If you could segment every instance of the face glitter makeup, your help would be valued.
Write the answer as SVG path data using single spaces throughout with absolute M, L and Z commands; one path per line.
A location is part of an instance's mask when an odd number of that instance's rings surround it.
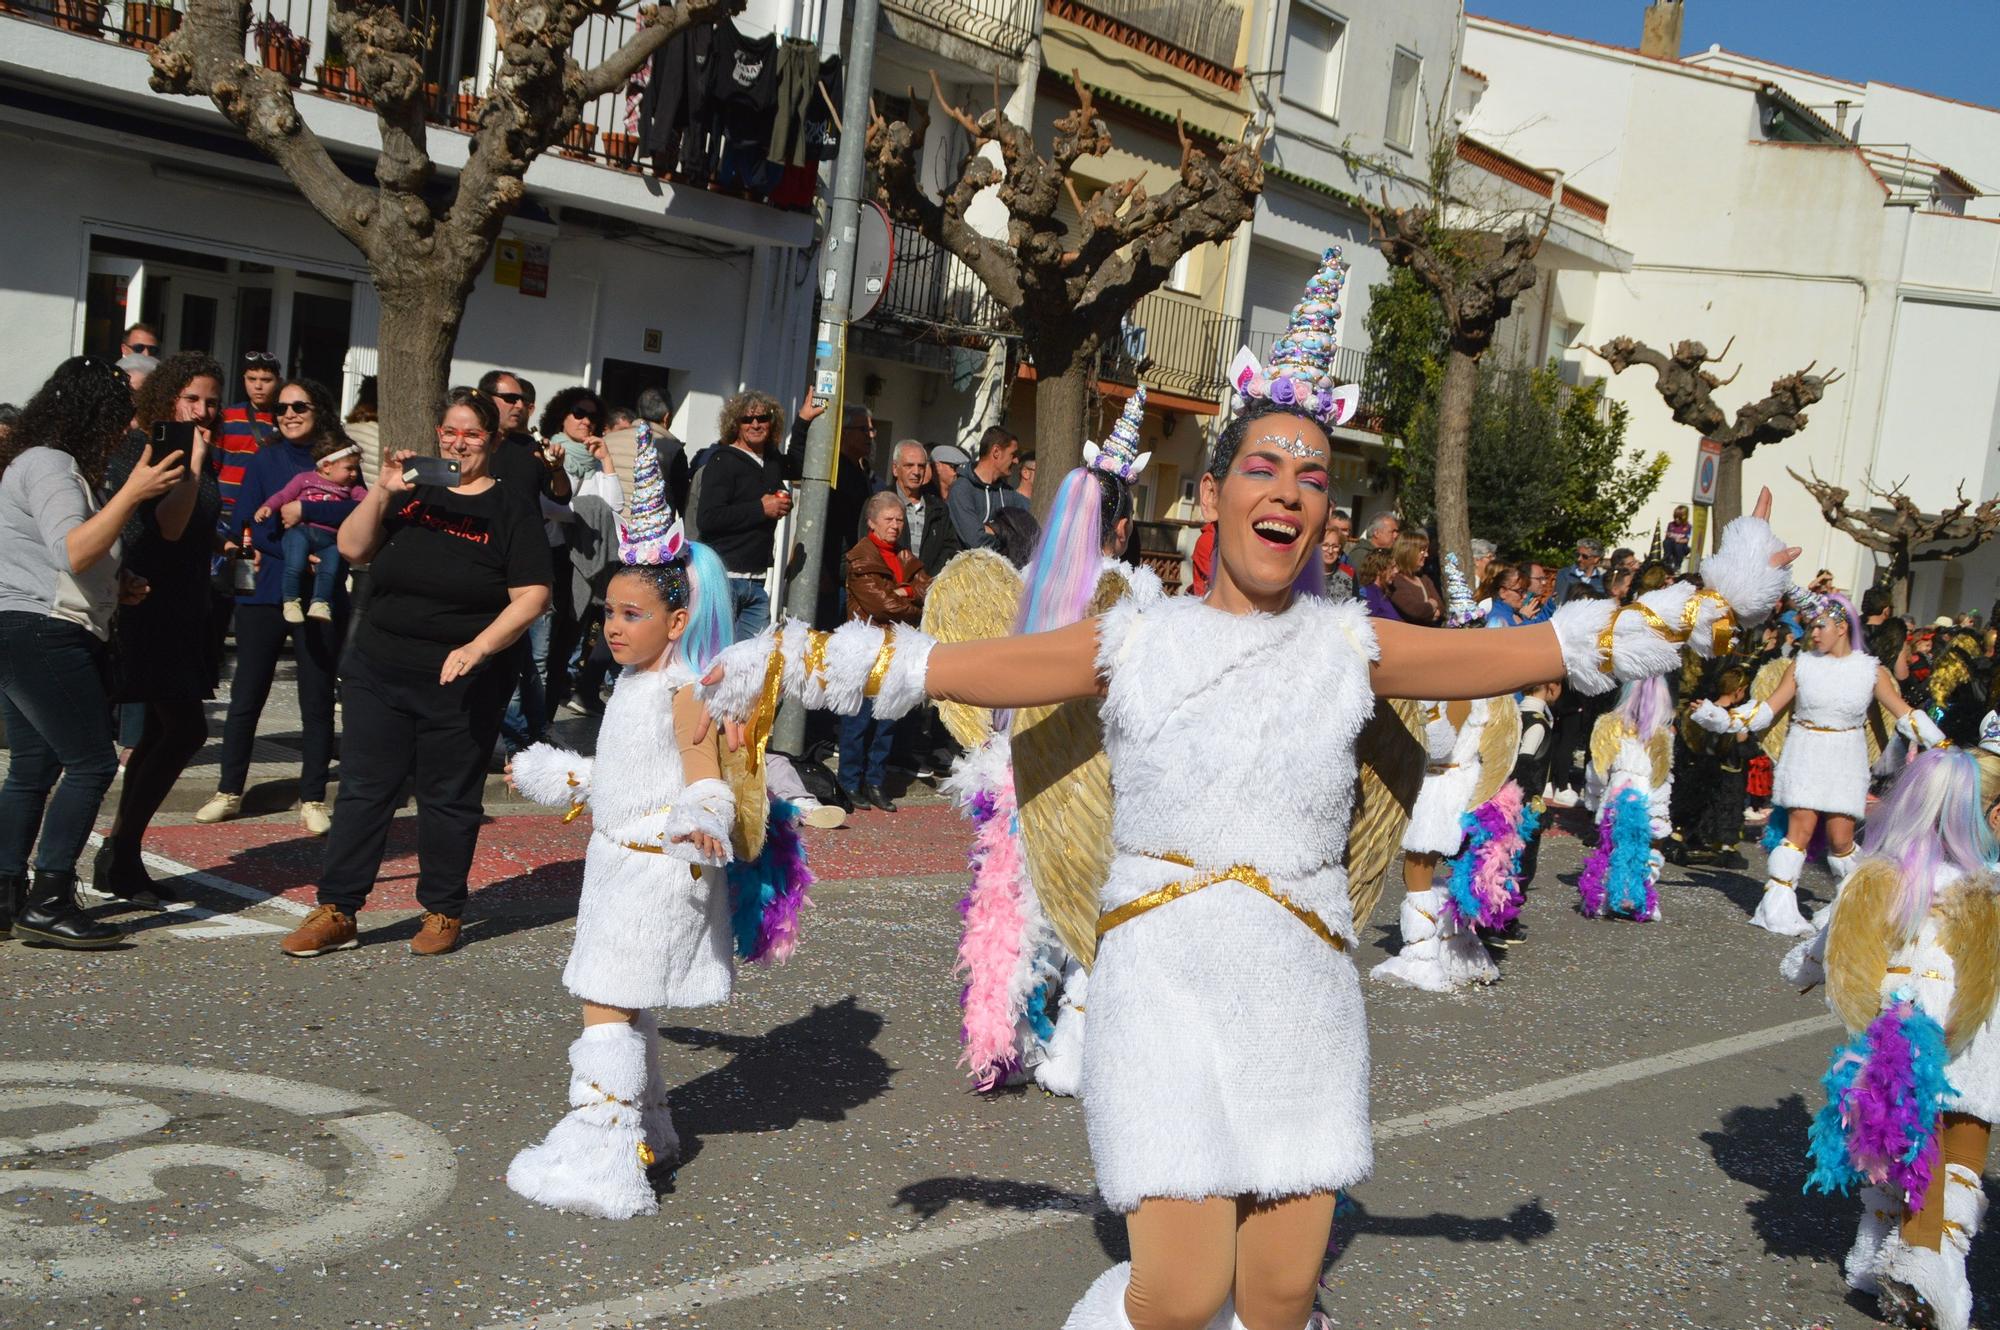
M 1259 436 L 1252 441 L 1252 447 L 1267 445 L 1274 447 L 1301 461 L 1325 460 L 1327 453 L 1310 445 L 1300 437 L 1272 433 Z

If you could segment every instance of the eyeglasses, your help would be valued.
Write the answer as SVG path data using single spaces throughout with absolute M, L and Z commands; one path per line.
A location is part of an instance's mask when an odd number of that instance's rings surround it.
M 570 418 L 581 419 L 594 423 L 602 417 L 600 411 L 594 407 L 578 406 L 570 410 L 569 414 Z
M 771 424 L 774 418 L 770 413 L 747 415 L 741 418 L 743 424 Z
M 489 434 L 482 430 L 462 431 L 447 427 L 440 427 L 437 432 L 440 443 L 482 444 L 490 438 Z
M 525 400 L 524 395 L 518 392 L 512 393 L 495 392 L 488 395 L 495 399 L 513 405 L 521 403 Z
M 314 405 L 309 401 L 280 401 L 273 406 L 272 411 L 279 416 L 292 414 L 309 415 L 315 411 Z
M 156 356 L 159 350 L 158 343 L 133 342 L 128 344 L 130 353 L 142 355 Z
M 254 351 L 246 353 L 243 358 L 247 368 L 263 368 L 275 370 L 281 362 L 274 353 L 267 351 Z

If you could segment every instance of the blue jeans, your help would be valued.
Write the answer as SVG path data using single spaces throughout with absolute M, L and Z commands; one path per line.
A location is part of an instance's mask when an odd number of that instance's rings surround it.
M 518 684 L 501 722 L 501 736 L 510 754 L 537 742 L 548 725 L 545 683 L 553 616 L 553 610 L 545 612 L 534 621 L 514 649 L 519 673 Z
M 887 762 L 895 735 L 896 721 L 875 718 L 873 699 L 865 699 L 859 713 L 841 718 L 838 748 L 839 756 L 838 778 L 842 788 L 851 795 L 863 786 L 881 786 L 885 778 Z
M 105 647 L 82 626 L 54 617 L 23 612 L 0 612 L 0 722 L 4 724 L 11 757 L 4 784 L 0 784 L 0 874 L 22 875 L 32 848 L 37 871 L 73 873 L 108 788 L 118 772 L 110 707 L 104 682 Z
M 732 641 L 743 641 L 763 631 L 771 622 L 771 608 L 769 594 L 762 578 L 752 579 L 731 575 L 729 581 L 734 619 Z
M 332 603 L 343 563 L 336 551 L 336 531 L 302 522 L 283 531 L 280 541 L 284 557 L 281 590 L 282 601 L 290 602 L 306 599 L 303 586 L 309 577 L 311 581 L 311 601 Z M 317 570 L 312 567 L 310 560 L 315 553 L 321 557 Z

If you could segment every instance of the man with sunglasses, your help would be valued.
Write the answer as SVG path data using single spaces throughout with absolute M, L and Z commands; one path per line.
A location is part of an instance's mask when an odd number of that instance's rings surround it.
M 157 360 L 161 357 L 160 340 L 157 331 L 148 323 L 136 322 L 125 330 L 119 349 L 119 357 L 137 355 L 150 357 Z

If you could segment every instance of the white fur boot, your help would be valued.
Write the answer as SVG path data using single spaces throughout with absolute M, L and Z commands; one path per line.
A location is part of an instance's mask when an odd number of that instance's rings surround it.
M 1857 867 L 1861 856 L 1860 847 L 1856 844 L 1845 854 L 1837 855 L 1830 852 L 1827 857 L 1827 864 L 1836 884 L 1836 892 Z
M 1796 883 L 1805 863 L 1805 851 L 1786 840 L 1769 853 L 1767 870 L 1768 874 L 1762 899 L 1749 923 L 1780 935 L 1803 936 L 1813 931 L 1799 909 Z
M 660 1039 L 657 1018 L 651 1010 L 641 1010 L 633 1023 L 646 1041 L 647 1061 L 647 1079 L 640 1106 L 645 1143 L 654 1156 L 652 1164 L 670 1164 L 680 1157 L 680 1141 L 672 1120 L 668 1098 L 668 1088 L 661 1068 Z
M 645 1136 L 639 1104 L 647 1086 L 647 1039 L 632 1025 L 617 1022 L 588 1026 L 570 1047 L 570 1112 L 555 1125 L 541 1143 L 518 1153 L 508 1168 L 507 1185 L 522 1196 L 548 1206 L 603 1218 L 621 1219 L 657 1213 L 658 1201 L 646 1177 Z
M 1050 1093 L 1074 1098 L 1080 1094 L 1083 1064 L 1085 1009 L 1089 973 L 1072 958 L 1064 964 L 1062 993 L 1053 1034 L 1047 1043 L 1043 1058 L 1033 1069 L 1036 1082 Z
M 1843 1268 L 1847 1283 L 1856 1290 L 1872 1294 L 1878 1291 L 1877 1266 L 1883 1245 L 1891 1228 L 1900 1221 L 1901 1206 L 1883 1189 L 1871 1186 L 1861 1189 L 1860 1196 L 1863 1208 L 1855 1240 L 1843 1263 Z
M 1421 892 L 1405 893 L 1398 920 L 1403 942 L 1397 955 L 1375 966 L 1370 973 L 1371 979 L 1391 981 L 1434 992 L 1448 992 L 1473 983 L 1493 983 L 1500 975 L 1475 932 L 1460 929 L 1443 911 L 1445 891 L 1434 886 Z
M 1093 1283 L 1069 1314 L 1063 1325 L 1063 1330 L 1134 1330 L 1125 1308 L 1125 1295 L 1130 1283 L 1131 1267 L 1129 1261 L 1110 1268 Z M 1210 1323 L 1209 1330 L 1229 1330 L 1241 1324 L 1234 1316 L 1233 1299 L 1226 1302 Z

